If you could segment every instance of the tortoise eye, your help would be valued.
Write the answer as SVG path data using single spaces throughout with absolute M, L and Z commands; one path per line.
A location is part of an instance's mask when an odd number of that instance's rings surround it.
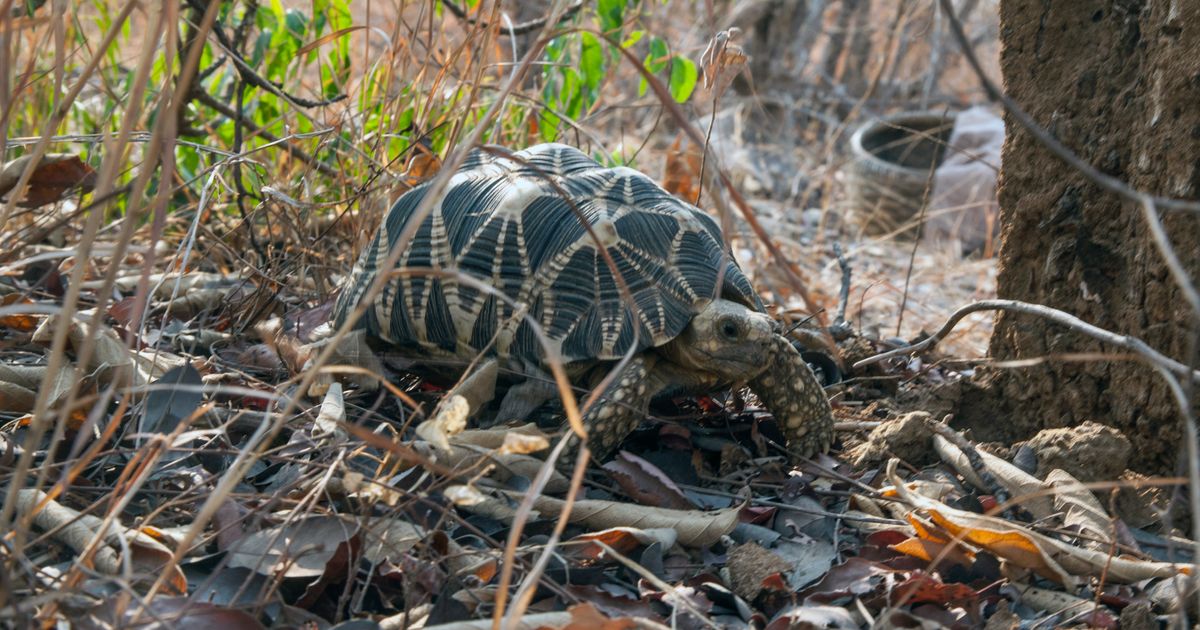
M 735 321 L 729 318 L 722 320 L 719 324 L 719 330 L 721 335 L 727 339 L 732 340 L 736 340 L 739 336 L 739 327 Z

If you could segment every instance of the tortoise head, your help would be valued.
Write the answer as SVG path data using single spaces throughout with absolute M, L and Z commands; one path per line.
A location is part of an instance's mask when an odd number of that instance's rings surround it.
M 770 317 L 736 302 L 718 298 L 697 314 L 681 334 L 663 348 L 663 352 L 673 361 L 685 367 L 715 373 L 725 382 L 743 383 L 757 375 L 768 367 L 771 345 L 779 327 Z

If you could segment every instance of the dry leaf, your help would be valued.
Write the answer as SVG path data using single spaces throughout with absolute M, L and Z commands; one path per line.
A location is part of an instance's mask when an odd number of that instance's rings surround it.
M 1055 513 L 1051 498 L 1044 494 L 1044 487 L 1041 481 L 1012 464 L 987 452 L 981 450 L 977 453 L 990 474 L 1010 494 L 1012 499 L 1038 518 L 1047 518 Z M 964 453 L 958 447 L 942 436 L 934 434 L 934 446 L 940 457 L 975 487 L 986 492 L 992 491 L 976 474 Z
M 1029 569 L 1072 588 L 1078 584 L 1075 576 L 1094 576 L 1105 575 L 1108 581 L 1116 583 L 1130 583 L 1154 577 L 1166 577 L 1193 572 L 1193 566 L 1140 560 L 1111 555 L 1095 550 L 1076 547 L 999 518 L 980 515 L 950 507 L 938 501 L 920 495 L 908 489 L 895 472 L 898 461 L 894 459 L 888 462 L 887 474 L 900 498 L 915 508 L 927 514 L 933 523 L 945 530 L 950 537 L 976 547 L 983 548 L 1015 565 Z
M 701 191 L 703 160 L 703 151 L 689 141 L 685 145 L 682 132 L 672 143 L 667 153 L 662 186 L 669 192 L 689 203 L 698 204 Z
M 475 446 L 491 450 L 503 450 L 511 435 L 533 438 L 548 441 L 547 435 L 533 423 L 528 423 L 520 426 L 488 429 L 474 429 L 464 431 L 454 436 L 450 440 L 453 445 Z
M 732 42 L 740 36 L 741 29 L 734 27 L 724 31 L 718 32 L 710 41 L 701 57 L 701 66 L 704 88 L 713 91 L 716 98 L 720 97 L 732 82 L 738 73 L 746 71 L 749 58 L 742 48 Z
M 91 558 L 94 568 L 109 575 L 124 575 L 127 562 L 135 571 L 148 579 L 157 579 L 173 556 L 172 552 L 154 537 L 136 530 L 128 530 L 118 523 L 107 529 L 103 539 L 104 543 L 97 548 Z M 104 519 L 92 514 L 83 514 L 52 499 L 45 492 L 26 488 L 17 492 L 17 513 L 23 515 L 32 513 L 34 527 L 47 532 L 56 540 L 76 551 L 82 553 L 91 546 L 93 540 L 104 526 Z M 175 593 L 186 593 L 188 581 L 177 565 L 171 565 L 166 581 Z M 130 555 L 125 559 L 120 555 L 125 549 Z
M 1064 526 L 1084 533 L 1094 540 L 1080 539 L 1082 545 L 1106 552 L 1112 549 L 1111 538 L 1114 532 L 1114 527 L 1111 519 L 1093 493 L 1074 477 L 1062 469 L 1055 469 L 1048 474 L 1045 482 L 1047 487 L 1054 488 L 1054 507 L 1061 513 Z
M 580 500 L 575 502 L 571 510 L 569 521 L 588 529 L 599 530 L 620 527 L 639 528 L 649 530 L 667 528 L 675 530 L 678 535 L 677 543 L 687 547 L 705 547 L 717 542 L 737 526 L 739 513 L 743 506 L 708 512 L 697 510 L 673 510 L 633 505 L 626 503 L 598 500 Z M 496 499 L 490 499 L 484 503 L 466 508 L 470 511 L 502 520 L 511 520 L 515 510 L 509 502 Z M 565 509 L 565 501 L 543 496 L 534 498 L 533 508 L 540 513 L 558 515 Z M 524 496 L 514 492 L 503 491 L 513 499 L 520 501 Z
M 650 529 L 642 529 L 626 527 L 616 527 L 599 531 L 586 533 L 571 539 L 573 543 L 594 541 L 603 543 L 623 555 L 627 555 L 639 547 L 659 543 L 664 551 L 673 547 L 677 538 L 677 532 L 673 529 L 668 528 Z M 586 545 L 572 548 L 575 552 L 585 557 L 596 559 L 604 558 L 605 549 L 599 545 Z
M 315 428 L 314 435 L 319 436 L 331 436 L 335 442 L 343 442 L 348 438 L 341 425 L 346 419 L 345 403 L 340 383 L 334 382 L 326 393 L 315 421 Z
M 488 497 L 472 486 L 464 485 L 455 485 L 447 487 L 442 494 L 455 505 L 464 507 L 478 504 L 487 501 Z
M 96 172 L 77 156 L 69 154 L 45 154 L 34 169 L 24 196 L 17 205 L 27 208 L 35 208 L 58 201 L 71 189 L 79 187 L 86 192 L 92 190 L 96 182 Z M 4 196 L 16 186 L 21 176 L 31 161 L 31 153 L 4 164 L 0 171 L 0 196 Z
M 228 555 L 228 565 L 252 570 L 264 575 L 280 575 L 286 578 L 299 578 L 312 579 L 322 577 L 329 568 L 347 557 L 351 543 L 358 536 L 359 526 L 352 519 L 333 516 L 310 516 L 254 533 L 236 542 L 230 549 Z
M 447 467 L 473 476 L 482 469 L 481 463 L 492 467 L 487 476 L 495 481 L 503 483 L 514 477 L 534 478 L 546 464 L 545 460 L 526 455 L 501 453 L 496 450 L 467 445 L 456 444 L 461 435 L 452 437 L 450 448 L 437 454 L 437 461 Z M 545 491 L 553 493 L 565 492 L 569 485 L 569 479 L 557 470 L 552 470 Z
M 30 332 L 34 330 L 38 323 L 38 316 L 26 313 L 19 313 L 0 316 L 0 328 L 8 328 L 20 332 Z M 32 301 L 18 294 L 12 294 L 0 297 L 0 306 L 10 306 L 16 304 L 32 304 Z
M 547 437 L 543 435 L 530 435 L 513 432 L 509 432 L 505 434 L 504 442 L 498 450 L 498 454 L 526 454 L 538 452 L 549 448 L 549 441 Z
M 465 429 L 470 410 L 470 406 L 466 398 L 458 394 L 453 394 L 442 401 L 434 417 L 419 424 L 415 429 L 417 436 L 434 445 L 438 450 L 443 452 L 451 449 L 449 437 L 460 433 Z
M 640 504 L 673 509 L 695 509 L 697 506 L 685 496 L 682 490 L 660 470 L 648 461 L 622 450 L 616 458 L 602 466 L 621 487 L 624 492 Z
M 582 603 L 567 609 L 571 616 L 570 623 L 562 626 L 560 630 L 628 630 L 639 627 L 635 621 L 629 618 L 610 619 L 602 614 L 591 603 Z

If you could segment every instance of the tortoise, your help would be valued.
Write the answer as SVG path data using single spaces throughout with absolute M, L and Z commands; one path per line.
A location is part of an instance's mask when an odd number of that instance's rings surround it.
M 627 167 L 605 168 L 576 148 L 560 144 L 541 144 L 513 154 L 475 148 L 452 178 L 399 259 L 399 268 L 354 325 L 373 342 L 433 359 L 457 359 L 459 366 L 481 356 L 485 359 L 459 386 L 474 412 L 496 395 L 498 373 L 509 375 L 498 420 L 522 420 L 558 393 L 545 368 L 548 356 L 558 356 L 573 383 L 592 386 L 628 353 L 632 356 L 583 418 L 592 454 L 604 460 L 645 417 L 651 398 L 702 394 L 748 384 L 777 419 L 793 454 L 810 456 L 829 447 L 834 427 L 830 405 L 814 373 L 767 313 L 746 276 L 726 251 L 719 225 L 705 212 L 671 195 L 644 174 Z M 406 192 L 390 208 L 371 244 L 363 251 L 334 306 L 333 319 L 340 327 L 355 309 L 428 190 L 427 182 Z

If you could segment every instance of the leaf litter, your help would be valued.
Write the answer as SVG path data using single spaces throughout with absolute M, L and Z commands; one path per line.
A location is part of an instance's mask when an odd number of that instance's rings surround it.
M 783 442 L 772 417 L 741 392 L 659 405 L 612 461 L 588 467 L 581 484 L 544 464 L 558 421 L 499 429 L 473 427 L 466 402 L 406 372 L 402 357 L 375 358 L 363 338 L 351 336 L 330 350 L 346 370 L 322 372 L 306 392 L 298 386 L 325 347 L 314 330 L 328 320 L 328 296 L 229 265 L 164 263 L 147 270 L 141 258 L 75 261 L 69 249 L 45 247 L 33 276 L 5 266 L 0 276 L 0 467 L 11 476 L 23 458 L 43 489 L 14 492 L 13 514 L 30 525 L 30 539 L 19 541 L 25 573 L 9 580 L 45 619 L 76 619 L 81 627 L 129 627 L 146 617 L 179 627 L 491 628 L 493 616 L 511 615 L 519 588 L 528 594 L 508 628 L 736 628 L 981 627 L 991 618 L 1029 626 L 1082 624 L 1113 628 L 1138 614 L 1156 621 L 1180 611 L 1196 590 L 1189 541 L 1167 528 L 1127 523 L 1107 488 L 1081 482 L 1060 468 L 1038 476 L 950 429 L 930 413 L 913 416 L 899 395 L 963 378 L 936 353 L 876 365 L 834 387 L 842 440 L 835 452 L 793 469 L 773 445 Z M 856 273 L 853 335 L 837 341 L 846 364 L 896 343 L 887 330 L 897 309 L 910 308 L 908 339 L 967 291 L 987 291 L 994 271 L 988 261 L 962 261 L 962 275 L 983 278 L 948 288 L 941 280 L 942 252 L 919 252 L 910 305 L 899 296 L 906 245 L 866 239 L 851 244 Z M 46 207 L 95 184 L 95 172 L 75 155 L 49 154 L 31 172 L 19 207 Z M 664 186 L 690 199 L 711 188 L 701 152 L 677 138 L 665 152 Z M 748 61 L 732 30 L 710 44 L 702 61 L 705 88 L 723 93 Z M 789 221 L 781 203 L 761 198 L 758 217 L 794 260 L 805 260 L 818 224 Z M 113 301 L 103 313 L 80 309 L 65 323 L 66 363 L 49 365 L 68 271 L 78 264 L 95 264 L 79 287 L 85 305 Z M 427 149 L 405 159 L 402 184 L 409 187 L 436 172 L 441 161 Z M 768 265 L 751 269 L 785 314 L 798 300 Z M 832 256 L 806 270 L 813 286 L 837 287 L 840 277 Z M 985 322 L 948 348 L 950 357 L 980 351 L 989 326 Z M 9 194 L 31 161 L 20 157 L 0 168 L 0 196 Z M 69 419 L 39 441 L 29 438 L 50 414 Z M 128 605 L 132 593 L 148 595 L 144 609 Z M 837 307 L 831 290 L 817 301 Z

